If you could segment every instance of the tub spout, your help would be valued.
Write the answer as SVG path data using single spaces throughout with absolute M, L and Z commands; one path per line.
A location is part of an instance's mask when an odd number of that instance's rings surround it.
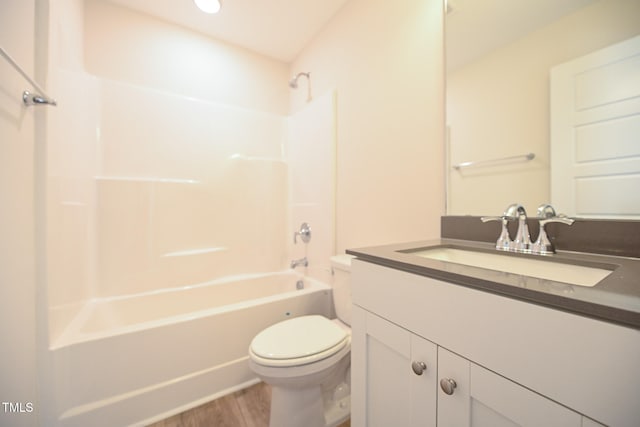
M 306 257 L 303 257 L 303 258 L 296 260 L 292 260 L 290 264 L 290 268 L 293 269 L 294 269 L 298 266 L 308 267 L 308 261 Z

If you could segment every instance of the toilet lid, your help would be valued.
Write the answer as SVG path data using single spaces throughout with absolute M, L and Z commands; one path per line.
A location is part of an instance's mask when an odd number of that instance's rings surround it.
M 322 316 L 316 315 L 309 315 L 280 322 L 265 329 L 254 338 L 251 344 L 251 351 L 257 356 L 263 359 L 282 360 L 304 358 L 308 360 L 309 356 L 320 355 L 324 358 L 329 356 L 343 347 L 349 339 L 346 331 L 335 323 Z M 326 351 L 336 347 L 332 352 Z

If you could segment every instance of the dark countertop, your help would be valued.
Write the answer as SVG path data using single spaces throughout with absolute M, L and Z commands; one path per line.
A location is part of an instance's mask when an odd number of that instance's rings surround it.
M 577 252 L 559 251 L 555 255 L 545 256 L 504 252 L 497 251 L 494 244 L 482 242 L 442 238 L 433 240 L 354 249 L 345 251 L 364 261 L 431 278 L 536 304 L 622 325 L 640 330 L 640 258 L 624 257 Z M 552 281 L 426 258 L 407 252 L 443 246 L 470 249 L 476 251 L 497 253 L 510 257 L 525 257 L 547 261 L 596 267 L 612 270 L 611 274 L 592 287 L 587 287 Z

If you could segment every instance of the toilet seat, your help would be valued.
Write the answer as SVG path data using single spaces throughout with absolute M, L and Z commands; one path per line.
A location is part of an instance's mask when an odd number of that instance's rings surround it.
M 260 365 L 276 367 L 286 367 L 297 366 L 311 363 L 328 358 L 342 349 L 350 343 L 350 335 L 334 322 L 322 316 L 311 315 L 296 318 L 280 322 L 265 329 L 254 338 L 250 346 L 250 355 L 252 360 Z

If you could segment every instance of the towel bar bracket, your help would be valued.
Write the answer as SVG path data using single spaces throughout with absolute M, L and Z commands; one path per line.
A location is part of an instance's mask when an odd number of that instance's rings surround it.
M 42 96 L 30 93 L 29 91 L 25 90 L 22 96 L 23 103 L 27 106 L 40 105 L 49 105 L 56 106 L 57 104 L 55 100 Z
M 26 81 L 30 83 L 33 88 L 40 92 L 40 94 L 31 94 L 28 90 L 23 91 L 22 99 L 24 104 L 27 106 L 38 105 L 49 105 L 56 106 L 57 104 L 55 100 L 46 95 L 44 90 L 32 79 L 4 49 L 0 46 L 0 56 L 4 57 L 7 61 Z

